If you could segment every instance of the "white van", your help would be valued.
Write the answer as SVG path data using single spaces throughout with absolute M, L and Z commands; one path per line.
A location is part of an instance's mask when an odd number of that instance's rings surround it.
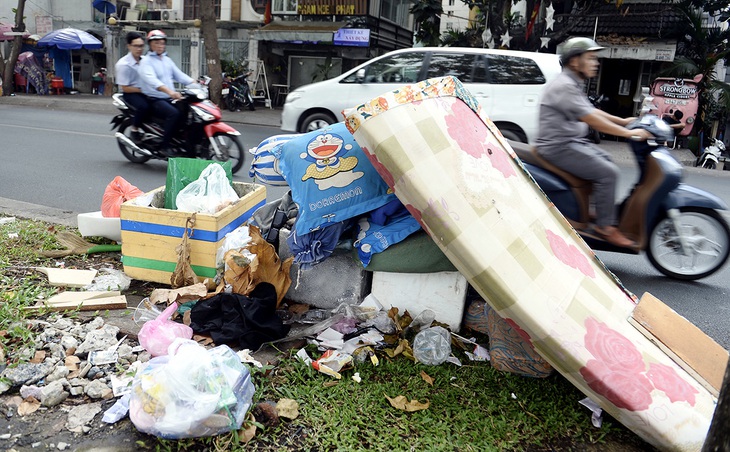
M 456 76 L 479 101 L 488 115 L 506 137 L 516 141 L 531 142 L 535 139 L 538 129 L 538 116 L 541 94 L 546 84 L 561 72 L 558 55 L 552 54 L 471 48 L 445 47 L 421 47 L 397 50 L 371 60 L 337 77 L 324 81 L 300 87 L 288 94 L 282 114 L 282 130 L 289 132 L 308 132 L 342 120 L 341 112 L 406 84 L 416 82 L 430 78 L 451 75 Z

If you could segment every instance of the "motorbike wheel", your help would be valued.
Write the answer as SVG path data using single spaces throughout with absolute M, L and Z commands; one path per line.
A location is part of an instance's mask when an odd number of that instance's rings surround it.
M 229 111 L 234 112 L 236 111 L 237 107 L 237 103 L 234 97 L 230 96 L 225 98 L 226 107 L 227 107 Z
M 702 167 L 708 169 L 712 170 L 716 169 L 716 163 L 712 160 L 711 160 L 708 159 L 703 162 Z
M 719 213 L 711 209 L 695 208 L 682 208 L 677 219 L 680 230 L 675 230 L 674 221 L 667 217 L 660 220 L 651 232 L 647 249 L 647 256 L 652 265 L 664 275 L 681 280 L 696 280 L 712 274 L 722 267 L 730 253 L 730 228 L 727 223 Z M 685 256 L 680 238 L 686 243 L 688 250 Z
M 133 163 L 137 163 L 141 164 L 147 162 L 151 157 L 148 155 L 142 154 L 132 148 L 127 146 L 126 144 L 119 140 L 117 140 L 119 148 L 122 153 L 129 161 Z M 125 120 L 119 127 L 117 131 L 121 133 L 131 140 L 131 120 Z
M 231 170 L 234 174 L 243 167 L 244 157 L 243 147 L 236 136 L 225 133 L 216 133 L 213 137 L 217 145 L 220 154 L 217 153 L 210 142 L 208 144 L 208 159 L 222 162 L 229 161 L 231 164 Z

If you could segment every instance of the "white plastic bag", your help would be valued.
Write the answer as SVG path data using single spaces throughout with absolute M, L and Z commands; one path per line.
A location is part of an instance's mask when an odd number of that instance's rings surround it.
M 236 202 L 239 198 L 227 178 L 225 171 L 221 165 L 213 163 L 205 168 L 201 173 L 198 179 L 188 185 L 179 192 L 176 198 L 176 203 L 178 210 L 210 214 L 214 214 L 226 207 L 230 204 Z
M 138 430 L 164 438 L 173 439 L 208 436 L 239 429 L 251 404 L 255 389 L 248 370 L 232 350 L 224 345 L 208 350 L 193 341 L 178 340 L 170 345 L 170 355 L 151 359 L 146 367 L 135 375 L 129 405 L 129 417 Z

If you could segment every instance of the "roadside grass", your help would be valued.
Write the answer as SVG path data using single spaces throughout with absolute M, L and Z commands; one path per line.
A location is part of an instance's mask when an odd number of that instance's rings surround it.
M 282 398 L 294 399 L 299 405 L 299 416 L 291 421 L 280 417 L 276 423 L 257 419 L 255 436 L 246 443 L 244 430 L 251 427 L 253 421 L 247 421 L 241 430 L 210 438 L 167 440 L 146 436 L 135 444 L 139 450 L 316 451 L 364 450 L 383 451 L 551 451 L 555 450 L 608 451 L 637 451 L 653 449 L 610 417 L 605 416 L 601 428 L 592 426 L 590 411 L 578 403 L 585 397 L 558 373 L 543 379 L 528 378 L 495 370 L 489 363 L 470 362 L 459 349 L 454 352 L 464 365 L 460 367 L 447 363 L 437 366 L 425 366 L 401 355 L 391 358 L 380 352 L 378 367 L 368 361 L 354 364 L 354 368 L 342 371 L 341 381 L 323 374 L 304 364 L 293 355 L 296 350 L 281 352 L 279 364 L 260 370 L 251 370 L 256 389 L 253 405 L 274 404 Z M 13 352 L 31 345 L 34 333 L 26 320 L 30 315 L 41 317 L 46 313 L 28 313 L 22 308 L 56 292 L 32 267 L 55 264 L 55 260 L 38 257 L 37 250 L 60 248 L 52 234 L 59 227 L 39 222 L 19 219 L 0 226 L 0 331 L 7 364 L 13 364 Z M 400 396 L 430 404 L 426 410 L 407 412 L 392 407 L 386 397 Z M 83 269 L 85 256 L 65 263 Z M 318 357 L 319 353 L 309 345 L 310 356 Z M 362 382 L 351 379 L 358 371 Z M 430 385 L 424 373 L 434 380 Z

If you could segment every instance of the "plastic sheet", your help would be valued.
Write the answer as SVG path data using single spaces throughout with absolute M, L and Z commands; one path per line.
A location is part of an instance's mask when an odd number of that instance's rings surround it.
M 138 335 L 139 343 L 153 356 L 160 356 L 168 354 L 168 348 L 177 338 L 186 339 L 192 338 L 193 331 L 189 326 L 169 320 L 178 307 L 177 303 L 172 303 L 155 319 L 144 323 Z
M 178 194 L 176 198 L 176 203 L 178 210 L 210 214 L 214 214 L 228 205 L 238 200 L 240 198 L 232 187 L 230 182 L 227 178 L 225 171 L 220 165 L 215 164 L 211 164 L 202 171 L 199 178 L 182 189 Z

